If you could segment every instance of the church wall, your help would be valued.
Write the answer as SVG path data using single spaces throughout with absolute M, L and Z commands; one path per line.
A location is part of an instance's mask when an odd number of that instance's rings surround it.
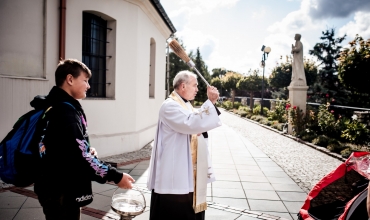
M 128 1 L 116 0 L 105 1 L 101 0 L 67 0 L 66 21 L 66 58 L 74 58 L 82 60 L 82 11 L 89 11 L 106 16 L 115 21 L 115 48 L 110 55 L 114 61 L 110 63 L 114 71 L 112 80 L 114 80 L 112 96 L 108 98 L 94 99 L 90 98 L 80 101 L 87 115 L 88 129 L 92 146 L 97 149 L 101 158 L 102 157 L 137 150 L 153 140 L 157 121 L 159 108 L 164 99 L 165 65 L 165 41 L 171 33 L 149 2 L 126 0 Z M 0 96 L 0 138 L 4 137 L 12 125 L 19 116 L 31 109 L 28 104 L 34 96 L 40 94 L 47 94 L 54 83 L 54 73 L 58 59 L 59 19 L 59 0 L 47 0 L 47 9 L 44 48 L 45 59 L 44 72 L 44 77 L 37 80 L 6 78 L 0 76 L 0 94 L 7 94 Z M 156 42 L 156 59 L 155 98 L 149 98 L 149 73 L 150 41 L 152 37 Z

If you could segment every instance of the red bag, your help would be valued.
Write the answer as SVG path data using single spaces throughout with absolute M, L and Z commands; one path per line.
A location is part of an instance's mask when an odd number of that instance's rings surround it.
M 343 220 L 355 220 L 368 219 L 366 206 L 367 190 L 370 173 L 370 153 L 366 152 L 353 152 L 348 159 L 331 172 L 321 179 L 310 191 L 304 204 L 300 210 L 298 215 L 298 219 L 303 220 L 330 220 L 334 219 Z

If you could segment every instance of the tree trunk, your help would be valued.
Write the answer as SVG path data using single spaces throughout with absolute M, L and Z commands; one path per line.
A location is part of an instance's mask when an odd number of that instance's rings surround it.
M 250 92 L 250 109 L 253 110 L 254 102 L 253 97 L 254 93 L 252 92 Z
M 235 94 L 235 89 L 231 89 L 231 94 L 232 92 L 231 96 L 232 94 L 232 108 L 234 108 L 234 104 Z

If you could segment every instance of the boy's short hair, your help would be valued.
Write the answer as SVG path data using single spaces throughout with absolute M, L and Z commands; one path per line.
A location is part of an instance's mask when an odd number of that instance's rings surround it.
M 85 64 L 78 60 L 74 59 L 66 59 L 60 61 L 55 72 L 55 80 L 56 86 L 62 86 L 65 80 L 67 75 L 70 74 L 75 78 L 79 77 L 79 76 L 81 72 L 85 72 L 88 76 L 89 79 L 92 75 L 90 70 Z

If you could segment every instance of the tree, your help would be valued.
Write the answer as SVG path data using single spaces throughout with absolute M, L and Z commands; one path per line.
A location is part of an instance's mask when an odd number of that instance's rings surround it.
M 220 91 L 221 91 L 222 87 L 222 82 L 220 78 L 216 77 L 214 78 L 212 78 L 210 84 L 215 87 Z
M 340 51 L 342 47 L 340 44 L 345 39 L 346 35 L 342 37 L 335 38 L 335 29 L 331 29 L 322 32 L 322 37 L 320 38 L 323 42 L 318 43 L 314 46 L 313 50 L 309 50 L 309 54 L 315 56 L 319 60 L 322 67 L 319 71 L 319 77 L 317 82 L 312 87 L 313 93 L 312 98 L 314 101 L 324 103 L 327 97 L 335 98 L 338 103 L 342 103 L 346 101 L 345 91 L 339 80 L 337 73 L 338 66 L 337 65 L 337 60 L 339 57 Z
M 288 87 L 291 81 L 292 71 L 292 58 L 287 56 L 286 57 L 286 62 L 283 62 L 279 64 L 273 69 L 271 74 L 269 78 L 269 83 L 273 90 L 278 90 L 282 88 Z M 304 68 L 306 79 L 307 85 L 309 86 L 313 85 L 317 78 L 317 75 L 318 71 L 317 67 L 313 61 L 309 59 L 304 59 Z
M 250 104 L 250 108 L 253 109 L 253 100 L 254 92 L 259 91 L 262 89 L 262 77 L 258 75 L 258 69 L 253 71 L 249 71 L 248 75 L 244 77 L 239 80 L 236 86 L 239 90 L 245 90 L 250 93 L 250 100 L 251 98 Z
M 242 75 L 234 72 L 227 72 L 223 78 L 222 79 L 222 84 L 225 89 L 229 89 L 231 91 L 232 101 L 232 105 L 234 108 L 234 103 L 236 88 L 236 86 L 238 82 L 242 77 Z
M 370 82 L 370 39 L 364 41 L 362 37 L 356 35 L 355 39 L 349 43 L 350 47 L 343 50 L 340 55 L 338 59 L 339 63 L 339 67 L 338 71 L 339 77 L 344 86 L 354 94 L 357 93 L 363 93 L 368 97 L 370 94 L 370 88 L 369 90 Z
M 214 68 L 213 70 L 212 68 L 212 73 L 211 77 L 213 78 L 218 77 L 221 75 L 221 76 L 226 75 L 224 74 L 228 71 L 226 69 L 222 68 Z
M 211 77 L 208 71 L 208 67 L 207 66 L 203 60 L 198 47 L 196 53 L 194 62 L 197 69 L 200 73 L 206 80 L 208 82 L 210 82 L 211 78 Z M 195 99 L 198 101 L 203 101 L 207 100 L 207 86 L 198 76 L 198 94 Z

